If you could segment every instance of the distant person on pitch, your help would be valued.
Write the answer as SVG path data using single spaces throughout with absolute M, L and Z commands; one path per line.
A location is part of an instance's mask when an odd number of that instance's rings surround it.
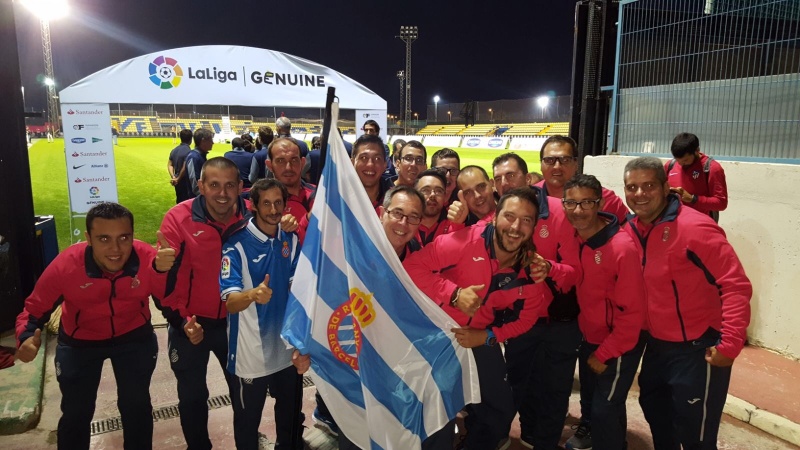
M 181 144 L 174 148 L 170 153 L 167 166 L 171 184 L 174 188 L 176 193 L 176 204 L 194 197 L 187 172 L 186 167 L 186 159 L 191 151 L 192 131 L 184 128 L 180 133 L 180 138 Z

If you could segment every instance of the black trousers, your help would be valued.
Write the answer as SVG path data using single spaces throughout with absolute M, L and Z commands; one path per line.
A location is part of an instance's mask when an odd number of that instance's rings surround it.
M 723 368 L 712 366 L 705 361 L 706 348 L 718 344 L 718 333 L 711 330 L 701 338 L 693 341 L 677 343 L 668 342 L 648 337 L 639 378 L 640 394 L 639 402 L 651 429 L 655 450 L 680 450 L 681 446 L 684 450 L 717 449 L 717 437 L 722 413 L 730 381 L 731 367 Z
M 302 424 L 304 417 L 301 411 L 302 397 L 302 375 L 298 374 L 295 366 L 290 366 L 277 372 L 264 377 L 252 378 L 243 378 L 232 376 L 232 400 L 234 416 L 234 436 L 237 450 L 258 450 L 258 429 L 261 422 L 263 410 L 268 392 L 275 399 L 274 412 L 277 438 L 275 446 L 275 450 L 303 450 L 302 430 Z M 291 445 L 294 433 L 294 447 Z
M 629 391 L 636 374 L 645 344 L 645 338 L 641 336 L 636 346 L 631 350 L 618 357 L 606 361 L 607 369 L 601 374 L 597 374 L 590 369 L 587 363 L 589 357 L 599 346 L 585 341 L 581 343 L 579 362 L 580 366 L 581 420 L 592 424 L 592 442 L 594 450 L 619 450 L 625 448 L 626 444 L 627 419 L 626 402 Z
M 225 367 L 227 359 L 227 332 L 224 326 L 204 328 L 204 339 L 197 345 L 192 344 L 186 336 L 184 330 L 170 325 L 168 332 L 168 340 L 170 364 L 177 380 L 180 418 L 182 429 L 188 450 L 208 450 L 212 448 L 208 432 L 208 402 L 209 393 L 206 380 L 208 363 L 210 354 L 214 355 L 220 363 L 230 392 L 231 378 Z
M 155 368 L 158 351 L 156 334 L 151 334 L 145 340 L 130 342 L 124 344 L 85 348 L 58 344 L 55 357 L 56 375 L 62 395 L 61 406 L 62 416 L 58 422 L 58 450 L 88 450 L 90 446 L 90 425 L 95 409 L 95 404 L 104 361 L 110 358 L 117 386 L 118 406 L 121 415 L 125 450 L 152 449 L 153 424 L 151 400 L 149 390 L 151 377 Z
M 562 322 L 550 322 L 541 318 L 531 330 L 507 343 L 505 355 L 508 367 L 508 380 L 513 392 L 515 405 L 520 416 L 521 438 L 536 448 L 549 449 L 556 448 L 560 439 L 569 405 L 578 353 L 582 337 L 577 320 Z

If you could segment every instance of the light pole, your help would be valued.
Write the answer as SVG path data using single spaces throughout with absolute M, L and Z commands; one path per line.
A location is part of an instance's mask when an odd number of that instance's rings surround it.
M 541 109 L 542 110 L 541 114 L 541 118 L 544 119 L 544 114 L 547 107 L 549 103 L 549 97 L 545 96 L 541 96 L 536 99 L 537 104 Z
M 438 122 L 438 102 L 440 101 L 440 97 L 437 95 L 433 98 L 435 105 L 435 121 Z
M 410 118 L 411 112 L 411 45 L 418 37 L 418 26 L 401 26 L 399 37 L 406 45 L 405 83 L 405 88 L 403 119 L 407 123 Z M 404 124 L 405 135 L 407 133 L 407 125 Z
M 490 122 L 493 122 L 493 109 L 491 108 L 489 108 L 488 111 L 490 114 Z
M 452 121 L 451 111 L 447 111 L 448 116 L 449 120 L 449 122 L 453 122 Z
M 22 4 L 40 19 L 42 44 L 45 69 L 45 83 L 47 87 L 48 121 L 49 119 L 54 135 L 58 125 L 58 104 L 55 87 L 55 79 L 53 67 L 49 22 L 67 15 L 69 9 L 66 0 L 24 0 Z
M 399 70 L 396 74 L 399 81 L 400 95 L 400 110 L 405 112 L 405 107 L 404 102 L 405 98 L 404 94 L 405 74 L 404 70 Z M 399 118 L 403 118 L 403 114 L 401 114 Z

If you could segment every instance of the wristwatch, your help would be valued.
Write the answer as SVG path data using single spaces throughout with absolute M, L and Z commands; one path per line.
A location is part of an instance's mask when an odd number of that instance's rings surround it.
M 485 342 L 485 345 L 489 346 L 493 346 L 497 343 L 497 339 L 495 335 L 491 329 L 487 329 L 487 338 Z

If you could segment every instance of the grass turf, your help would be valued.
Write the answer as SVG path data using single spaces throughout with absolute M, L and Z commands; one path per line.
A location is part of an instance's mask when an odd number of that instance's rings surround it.
M 121 138 L 118 146 L 114 147 L 119 202 L 131 210 L 135 218 L 135 234 L 137 239 L 152 243 L 156 241 L 156 232 L 166 211 L 174 205 L 175 197 L 166 168 L 169 152 L 174 146 L 172 138 Z M 54 215 L 60 251 L 70 245 L 70 213 L 63 139 L 57 139 L 53 144 L 40 139 L 29 150 L 29 154 L 35 215 Z M 491 176 L 491 163 L 494 158 L 508 150 L 491 150 L 456 148 L 460 156 L 462 167 L 471 164 L 482 166 Z M 229 144 L 216 144 L 210 156 L 220 156 L 229 149 Z M 429 147 L 428 156 L 441 147 Z M 535 162 L 523 154 L 529 165 Z

